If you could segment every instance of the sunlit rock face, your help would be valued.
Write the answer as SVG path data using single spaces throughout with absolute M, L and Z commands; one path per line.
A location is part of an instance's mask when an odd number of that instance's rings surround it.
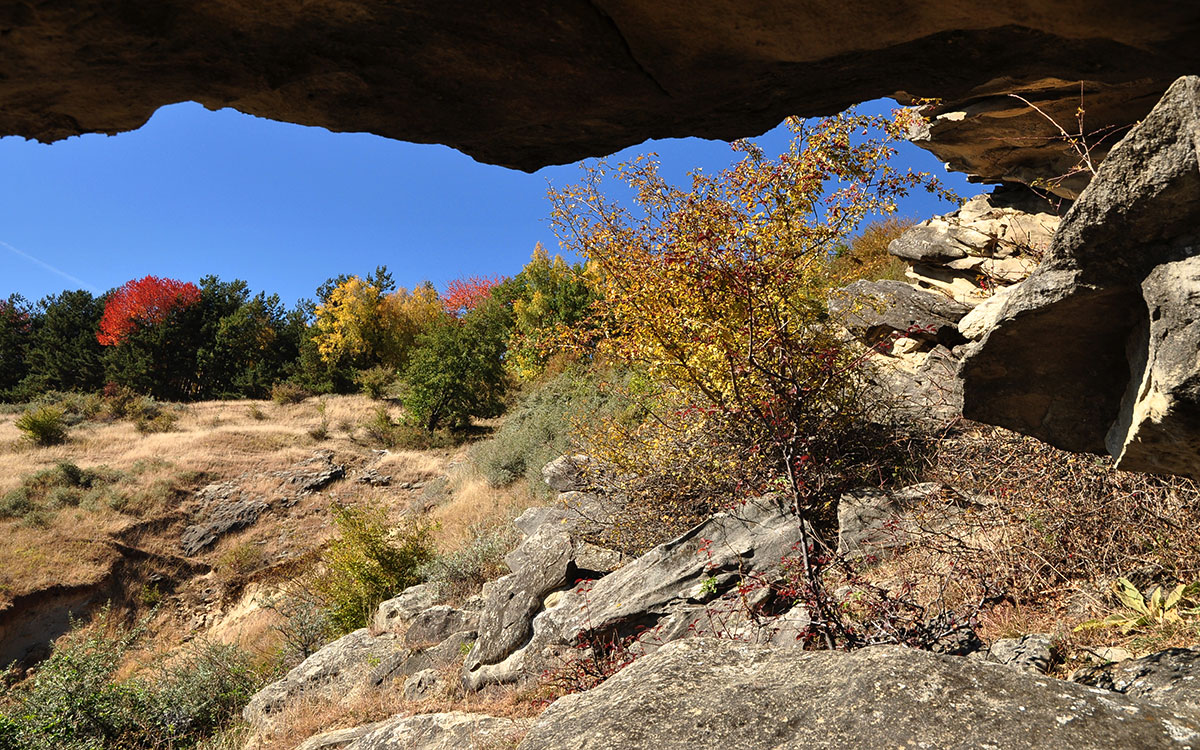
M 484 161 L 528 170 L 607 153 L 652 137 L 693 136 L 728 139 L 761 133 L 789 114 L 819 115 L 882 96 L 941 99 L 926 145 L 952 163 L 990 180 L 1054 178 L 1070 170 L 1074 158 L 1053 141 L 1054 126 L 1006 94 L 1018 91 L 1071 128 L 1083 88 L 1086 129 L 1127 126 L 1145 114 L 1174 77 L 1200 69 L 1200 8 L 1193 3 L 1158 4 L 1152 11 L 1137 3 L 1097 0 L 963 4 L 944 0 L 840 2 L 740 0 L 512 0 L 502 3 L 399 3 L 382 0 L 210 0 L 135 0 L 56 3 L 28 0 L 0 6 L 0 132 L 51 141 L 87 132 L 113 133 L 138 128 L 160 106 L 185 100 L 338 131 L 366 131 L 401 140 L 445 143 Z M 1078 190 L 1081 179 L 1060 188 L 1068 195 Z
M 964 416 L 1021 431 L 1068 450 L 1112 453 L 1120 469 L 1200 476 L 1200 198 L 1200 76 L 1177 80 L 1149 115 L 1114 147 L 1092 182 L 1063 218 L 1042 265 L 1007 297 L 996 324 L 963 362 Z

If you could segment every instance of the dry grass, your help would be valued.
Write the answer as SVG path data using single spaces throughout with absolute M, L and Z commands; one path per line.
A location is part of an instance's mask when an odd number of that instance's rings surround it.
M 535 496 L 523 481 L 504 488 L 493 488 L 484 478 L 465 466 L 452 477 L 450 496 L 446 501 L 429 511 L 429 517 L 435 524 L 434 538 L 439 550 L 444 553 L 455 551 L 468 545 L 485 532 L 507 525 L 525 509 L 545 503 Z
M 66 461 L 87 469 L 101 467 L 122 477 L 112 486 L 111 499 L 27 518 L 0 519 L 0 606 L 6 599 L 57 583 L 90 583 L 107 576 L 115 557 L 106 543 L 109 539 L 160 554 L 178 555 L 177 536 L 187 518 L 191 492 L 206 482 L 239 480 L 243 492 L 271 500 L 291 493 L 273 473 L 310 457 L 315 448 L 332 449 L 336 460 L 354 469 L 377 461 L 380 470 L 393 475 L 395 484 L 423 482 L 442 474 L 453 455 L 450 451 L 398 451 L 379 458 L 337 424 L 356 425 L 370 418 L 378 405 L 361 396 L 331 396 L 283 406 L 270 401 L 219 401 L 163 406 L 178 415 L 174 431 L 144 434 L 128 420 L 88 420 L 72 428 L 66 444 L 38 448 L 23 440 L 14 425 L 17 413 L 0 414 L 0 496 L 20 486 L 26 477 Z M 411 491 L 342 482 L 323 494 L 307 497 L 278 517 L 273 513 L 251 529 L 226 536 L 203 557 L 218 568 L 219 584 L 234 594 L 246 580 L 284 560 L 302 557 L 321 545 L 332 532 L 325 515 L 331 498 L 346 503 L 367 502 L 387 508 L 394 519 L 408 511 Z M 331 424 L 325 439 L 317 440 L 309 433 L 324 420 Z
M 978 610 L 976 630 L 985 641 L 1037 632 L 1054 633 L 1066 660 L 1062 669 L 1081 666 L 1099 646 L 1121 646 L 1137 654 L 1200 642 L 1200 618 L 1181 626 L 1150 625 L 1124 635 L 1116 628 L 1077 629 L 1085 621 L 1100 619 L 1121 608 L 1111 593 L 1113 581 L 1124 575 L 1144 590 L 1200 580 L 1200 488 L 1192 481 L 1111 470 L 1106 459 L 1060 451 L 1035 440 L 997 428 L 964 424 L 939 444 L 926 475 L 974 496 L 979 503 L 951 522 L 904 529 L 912 546 L 901 555 L 864 571 L 868 582 L 896 592 L 904 590 L 932 612 Z
M 447 451 L 430 451 L 392 450 L 380 458 L 374 467 L 381 474 L 392 475 L 394 483 L 413 482 L 424 482 L 440 475 L 445 471 L 447 462 L 453 454 Z
M 403 696 L 402 681 L 398 680 L 392 689 L 364 690 L 342 700 L 309 697 L 291 701 L 275 721 L 270 732 L 257 736 L 246 746 L 247 750 L 291 750 L 308 738 L 320 733 L 359 726 L 399 716 L 459 711 L 509 718 L 535 718 L 546 707 L 530 689 L 511 686 L 491 686 L 476 693 L 465 693 L 459 685 L 457 664 L 439 667 L 441 688 L 433 696 L 417 701 L 408 701 Z

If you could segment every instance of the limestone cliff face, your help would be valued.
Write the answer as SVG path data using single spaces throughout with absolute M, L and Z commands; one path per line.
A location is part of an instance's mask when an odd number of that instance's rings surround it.
M 1147 112 L 1172 79 L 1200 68 L 1200 8 L 1191 3 L 1161 4 L 1150 13 L 1140 4 L 1109 0 L 965 4 L 934 0 L 839 2 L 741 0 L 512 0 L 502 3 L 398 3 L 381 0 L 225 0 L 17 1 L 0 6 L 0 132 L 51 141 L 87 132 L 113 133 L 139 127 L 160 106 L 185 100 L 338 131 L 369 131 L 389 138 L 448 144 L 484 161 L 528 170 L 605 153 L 654 137 L 691 135 L 726 139 L 760 133 L 790 114 L 819 115 L 880 96 L 941 98 L 930 146 L 956 166 L 990 178 L 1055 177 L 1069 167 L 1049 123 L 1005 95 L 1019 91 L 1055 117 L 1072 123 L 1083 81 L 1088 129 L 1131 124 Z

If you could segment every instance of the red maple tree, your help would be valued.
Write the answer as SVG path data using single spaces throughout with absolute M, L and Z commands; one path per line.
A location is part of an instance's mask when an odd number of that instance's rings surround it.
M 504 281 L 505 277 L 486 277 L 472 276 L 453 280 L 448 284 L 442 299 L 445 310 L 452 315 L 461 316 L 476 308 L 479 304 L 489 296 L 493 288 Z
M 111 295 L 106 304 L 97 335 L 97 340 L 101 345 L 110 346 L 118 345 L 140 324 L 159 324 L 174 310 L 188 307 L 198 302 L 201 295 L 199 288 L 193 283 L 147 275 L 141 279 L 128 281 Z

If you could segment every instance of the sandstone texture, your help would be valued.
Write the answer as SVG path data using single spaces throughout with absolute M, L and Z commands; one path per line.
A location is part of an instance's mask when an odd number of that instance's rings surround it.
M 990 193 L 975 196 L 956 211 L 918 223 L 890 244 L 889 253 L 910 263 L 907 277 L 917 286 L 949 297 L 970 308 L 985 302 L 997 292 L 1023 280 L 1036 268 L 1060 222 L 1055 204 L 1046 198 L 1020 186 L 1001 186 Z
M 571 750 L 577 748 L 642 748 L 691 750 L 696 747 L 736 747 L 742 750 L 873 750 L 900 747 L 954 749 L 1002 748 L 1012 750 L 1131 748 L 1182 750 L 1200 745 L 1200 714 L 1087 687 L 1024 674 L 1018 670 L 897 647 L 876 647 L 849 653 L 784 650 L 720 640 L 692 639 L 672 643 L 631 665 L 592 691 L 563 698 L 551 705 L 519 746 L 519 750 Z
M 989 179 L 1055 177 L 1071 167 L 1054 125 L 1006 94 L 1019 91 L 1051 116 L 1071 125 L 1082 94 L 1087 130 L 1127 126 L 1143 116 L 1175 77 L 1200 69 L 1200 10 L 1191 3 L 1161 4 L 1149 11 L 1140 4 L 1103 0 L 1045 3 L 954 4 L 941 0 L 843 3 L 646 0 L 520 0 L 499 4 L 413 4 L 368 0 L 317 0 L 301 4 L 144 0 L 50 3 L 19 0 L 0 8 L 0 132 L 51 141 L 89 132 L 113 133 L 140 127 L 159 106 L 184 101 L 339 131 L 364 131 L 405 141 L 445 143 L 484 161 L 528 170 L 612 152 L 651 137 L 685 136 L 730 139 L 764 132 L 786 116 L 828 114 L 876 97 L 940 98 L 927 142 L 953 165 Z
M 1113 454 L 1122 469 L 1196 476 L 1200 473 L 1200 330 L 1196 312 L 1200 306 L 1200 227 L 1200 78 L 1190 77 L 1177 80 L 1150 114 L 1114 147 L 1093 181 L 1065 215 L 1042 265 L 1008 297 L 996 324 L 963 362 L 964 417 L 1012 428 L 1068 450 Z

